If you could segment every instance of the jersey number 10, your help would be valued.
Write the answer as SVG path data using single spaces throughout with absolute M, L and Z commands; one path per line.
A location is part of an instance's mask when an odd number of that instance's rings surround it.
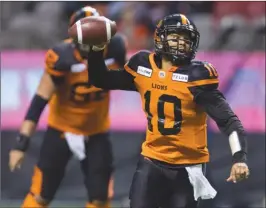
M 175 135 L 179 133 L 181 129 L 182 117 L 181 104 L 181 100 L 174 96 L 166 95 L 167 94 L 162 94 L 159 98 L 157 102 L 157 107 L 158 119 L 157 123 L 158 127 L 158 131 L 163 135 Z M 164 107 L 165 103 L 169 103 L 173 104 L 174 110 L 174 124 L 172 128 L 165 128 L 165 120 Z M 145 101 L 145 110 L 147 113 L 148 125 L 148 129 L 152 132 L 153 132 L 153 128 L 152 121 L 153 116 L 150 111 L 151 93 L 151 91 L 147 91 L 144 95 Z

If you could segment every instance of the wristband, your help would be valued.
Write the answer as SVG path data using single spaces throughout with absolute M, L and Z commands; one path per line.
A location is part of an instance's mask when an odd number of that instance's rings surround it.
M 30 137 L 20 134 L 19 134 L 16 139 L 16 142 L 13 148 L 11 149 L 23 151 L 24 152 L 28 149 L 30 142 Z

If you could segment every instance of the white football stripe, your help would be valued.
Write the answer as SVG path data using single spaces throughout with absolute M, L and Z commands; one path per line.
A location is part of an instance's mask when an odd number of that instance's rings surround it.
M 109 21 L 110 20 L 106 20 L 106 27 L 107 39 L 107 43 L 111 38 L 111 25 Z
M 79 19 L 76 23 L 77 30 L 78 42 L 78 43 L 82 44 L 82 38 L 83 40 L 82 36 L 82 33 L 81 22 Z

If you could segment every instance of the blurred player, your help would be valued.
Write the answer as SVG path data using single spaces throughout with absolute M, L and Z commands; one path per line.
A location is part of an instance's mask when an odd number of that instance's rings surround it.
M 88 79 L 88 73 L 87 66 L 92 63 L 87 64 L 86 56 L 90 47 L 75 44 L 69 39 L 48 50 L 45 60 L 45 70 L 40 83 L 23 122 L 20 131 L 16 144 L 10 153 L 10 159 L 9 163 L 11 171 L 20 166 L 30 142 L 30 138 L 34 132 L 41 114 L 47 103 L 49 102 L 49 110 L 48 125 L 41 148 L 40 154 L 37 165 L 34 167 L 34 171 L 31 188 L 23 203 L 22 207 L 45 207 L 51 202 L 64 176 L 66 166 L 72 155 L 76 156 L 81 162 L 81 166 L 84 176 L 84 183 L 87 189 L 89 198 L 87 207 L 105 208 L 109 207 L 108 196 L 111 198 L 113 194 L 113 182 L 110 178 L 112 171 L 112 153 L 108 130 L 110 126 L 109 115 L 109 91 L 100 89 L 92 86 Z M 125 64 L 126 51 L 124 41 L 121 36 L 116 36 L 109 44 L 104 53 L 104 56 L 109 69 L 116 68 Z M 78 19 L 88 16 L 96 16 L 100 14 L 92 7 L 85 7 L 73 14 L 70 21 L 70 25 L 74 24 Z M 107 188 L 110 180 L 109 194 Z
M 141 94 L 143 110 L 146 114 L 148 123 L 146 139 L 142 146 L 142 157 L 139 162 L 132 182 L 130 194 L 130 204 L 132 208 L 153 208 L 157 207 L 172 208 L 182 207 L 191 208 L 197 207 L 199 198 L 206 199 L 215 197 L 216 193 L 205 177 L 203 171 L 203 165 L 209 161 L 209 154 L 206 139 L 206 122 L 207 114 L 214 119 L 221 130 L 228 136 L 233 157 L 233 163 L 230 176 L 227 181 L 237 182 L 248 177 L 249 171 L 246 162 L 247 148 L 245 132 L 240 121 L 231 109 L 223 95 L 218 89 L 218 73 L 210 63 L 201 61 L 193 61 L 198 47 L 200 35 L 194 23 L 183 14 L 173 14 L 165 17 L 157 26 L 155 33 L 155 53 L 141 51 L 135 54 L 121 70 L 107 71 L 103 58 L 103 46 L 93 46 L 93 51 L 89 53 L 88 62 L 94 61 L 89 70 L 91 81 L 95 86 L 110 90 L 115 89 L 137 91 Z

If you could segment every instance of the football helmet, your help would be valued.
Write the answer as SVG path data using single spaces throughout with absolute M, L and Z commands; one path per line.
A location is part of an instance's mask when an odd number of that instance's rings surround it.
M 86 17 L 93 16 L 100 16 L 100 15 L 96 9 L 92 7 L 88 6 L 86 6 L 78 10 L 71 15 L 69 23 L 69 27 L 70 27 L 74 24 L 79 20 Z
M 162 56 L 166 58 L 176 65 L 180 65 L 189 63 L 193 58 L 194 60 L 198 47 L 199 43 L 200 35 L 194 23 L 190 20 L 183 14 L 174 14 L 167 16 L 158 23 L 154 34 L 155 52 L 157 56 L 162 57 Z M 177 35 L 175 41 L 177 41 L 177 46 L 173 47 L 169 45 L 169 39 L 166 37 L 169 35 Z M 186 43 L 189 47 L 185 50 L 180 48 L 180 43 L 179 45 L 180 40 Z M 186 38 L 183 38 L 179 37 L 179 34 L 185 34 Z

